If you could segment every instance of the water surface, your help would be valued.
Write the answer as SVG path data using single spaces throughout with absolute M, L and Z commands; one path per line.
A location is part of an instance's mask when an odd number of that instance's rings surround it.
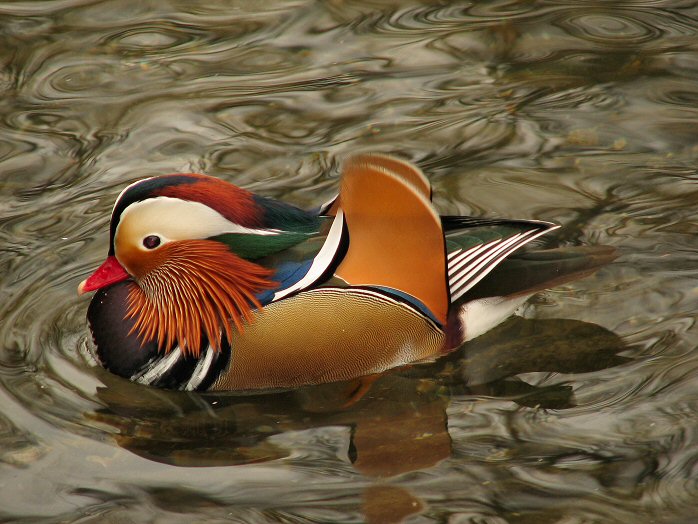
M 57 0 L 0 4 L 0 518 L 25 522 L 289 522 L 608 523 L 689 523 L 698 515 L 698 351 L 696 266 L 698 121 L 698 9 L 692 1 L 597 2 L 250 1 L 206 2 L 149 0 L 141 2 Z M 398 154 L 421 165 L 434 185 L 434 202 L 442 213 L 544 219 L 565 224 L 556 240 L 567 245 L 613 245 L 622 257 L 591 277 L 542 293 L 515 319 L 434 364 L 398 369 L 380 378 L 363 398 L 350 400 L 353 384 L 336 384 L 270 395 L 214 396 L 158 391 L 131 384 L 92 367 L 84 360 L 86 299 L 76 297 L 75 286 L 105 257 L 110 206 L 124 184 L 154 174 L 195 171 L 219 176 L 262 194 L 310 207 L 334 194 L 341 158 L 364 150 Z

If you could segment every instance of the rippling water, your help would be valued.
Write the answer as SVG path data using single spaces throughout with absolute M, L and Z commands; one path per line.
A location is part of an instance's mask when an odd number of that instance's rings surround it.
M 698 185 L 698 9 L 694 2 L 652 0 L 620 3 L 548 1 L 438 2 L 428 1 L 144 2 L 49 0 L 0 3 L 0 428 L 0 519 L 38 522 L 192 522 L 315 522 L 584 523 L 598 522 L 689 523 L 698 515 L 698 352 L 696 263 Z M 386 373 L 360 401 L 347 405 L 349 383 L 260 396 L 209 396 L 152 390 L 124 382 L 84 362 L 86 300 L 75 297 L 76 284 L 105 256 L 111 203 L 125 183 L 154 174 L 192 170 L 220 176 L 258 192 L 310 207 L 335 192 L 340 159 L 357 151 L 391 151 L 419 163 L 434 184 L 435 202 L 442 212 L 553 220 L 565 225 L 558 239 L 567 244 L 616 246 L 623 256 L 594 276 L 538 295 L 523 314 L 437 363 Z

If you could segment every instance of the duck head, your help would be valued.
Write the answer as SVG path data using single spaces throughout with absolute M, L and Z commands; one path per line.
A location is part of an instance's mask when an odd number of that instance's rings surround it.
M 199 356 L 205 337 L 214 349 L 219 349 L 223 333 L 230 341 L 233 325 L 241 332 L 245 321 L 251 321 L 252 309 L 261 307 L 256 295 L 275 286 L 271 279 L 272 271 L 252 261 L 253 256 L 235 249 L 235 245 L 250 245 L 239 240 L 243 237 L 259 238 L 278 235 L 280 231 L 269 227 L 263 200 L 249 192 L 222 180 L 199 174 L 182 174 L 149 178 L 132 184 L 122 191 L 113 208 L 110 225 L 110 243 L 108 255 L 103 264 L 77 288 L 80 295 L 129 279 L 128 306 L 126 317 L 135 320 L 130 333 L 136 332 L 142 343 L 155 340 L 160 349 L 167 352 L 178 345 L 184 353 Z

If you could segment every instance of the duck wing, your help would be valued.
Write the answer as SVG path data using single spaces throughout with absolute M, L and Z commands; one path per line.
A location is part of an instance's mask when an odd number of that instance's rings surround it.
M 406 300 L 415 299 L 417 306 L 424 305 L 442 325 L 446 323 L 449 301 L 446 277 L 446 263 L 443 231 L 440 218 L 429 201 L 429 185 L 420 172 L 405 169 L 403 162 L 394 167 L 384 156 L 360 155 L 346 162 L 340 186 L 339 209 L 344 213 L 348 238 L 347 252 L 335 271 L 335 275 L 352 286 L 366 286 L 398 290 Z
M 441 218 L 446 235 L 447 262 L 450 297 L 452 302 L 459 300 L 508 257 L 523 246 L 551 231 L 560 227 L 556 224 L 543 221 L 498 219 L 452 216 L 445 216 Z
M 515 253 L 502 262 L 475 287 L 468 291 L 463 297 L 463 301 L 475 300 L 488 297 L 514 297 L 518 295 L 527 296 L 539 291 L 557 286 L 590 275 L 599 268 L 611 262 L 619 256 L 617 249 L 611 246 L 570 246 L 555 249 L 535 250 Z

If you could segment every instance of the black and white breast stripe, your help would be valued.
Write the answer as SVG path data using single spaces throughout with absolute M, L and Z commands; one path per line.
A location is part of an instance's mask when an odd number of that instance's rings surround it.
M 138 371 L 131 376 L 130 380 L 139 384 L 186 391 L 198 391 L 208 389 L 227 366 L 230 360 L 231 351 L 229 346 L 224 343 L 224 347 L 219 351 L 214 350 L 208 344 L 201 357 L 184 356 L 179 346 L 165 355 L 159 356 L 151 360 Z
M 321 279 L 337 261 L 338 256 L 341 252 L 342 245 L 346 240 L 347 235 L 346 230 L 344 216 L 342 209 L 340 207 L 332 223 L 326 239 L 323 245 L 313 260 L 310 268 L 304 277 L 294 284 L 275 293 L 272 299 L 273 303 L 291 294 L 308 288 Z

